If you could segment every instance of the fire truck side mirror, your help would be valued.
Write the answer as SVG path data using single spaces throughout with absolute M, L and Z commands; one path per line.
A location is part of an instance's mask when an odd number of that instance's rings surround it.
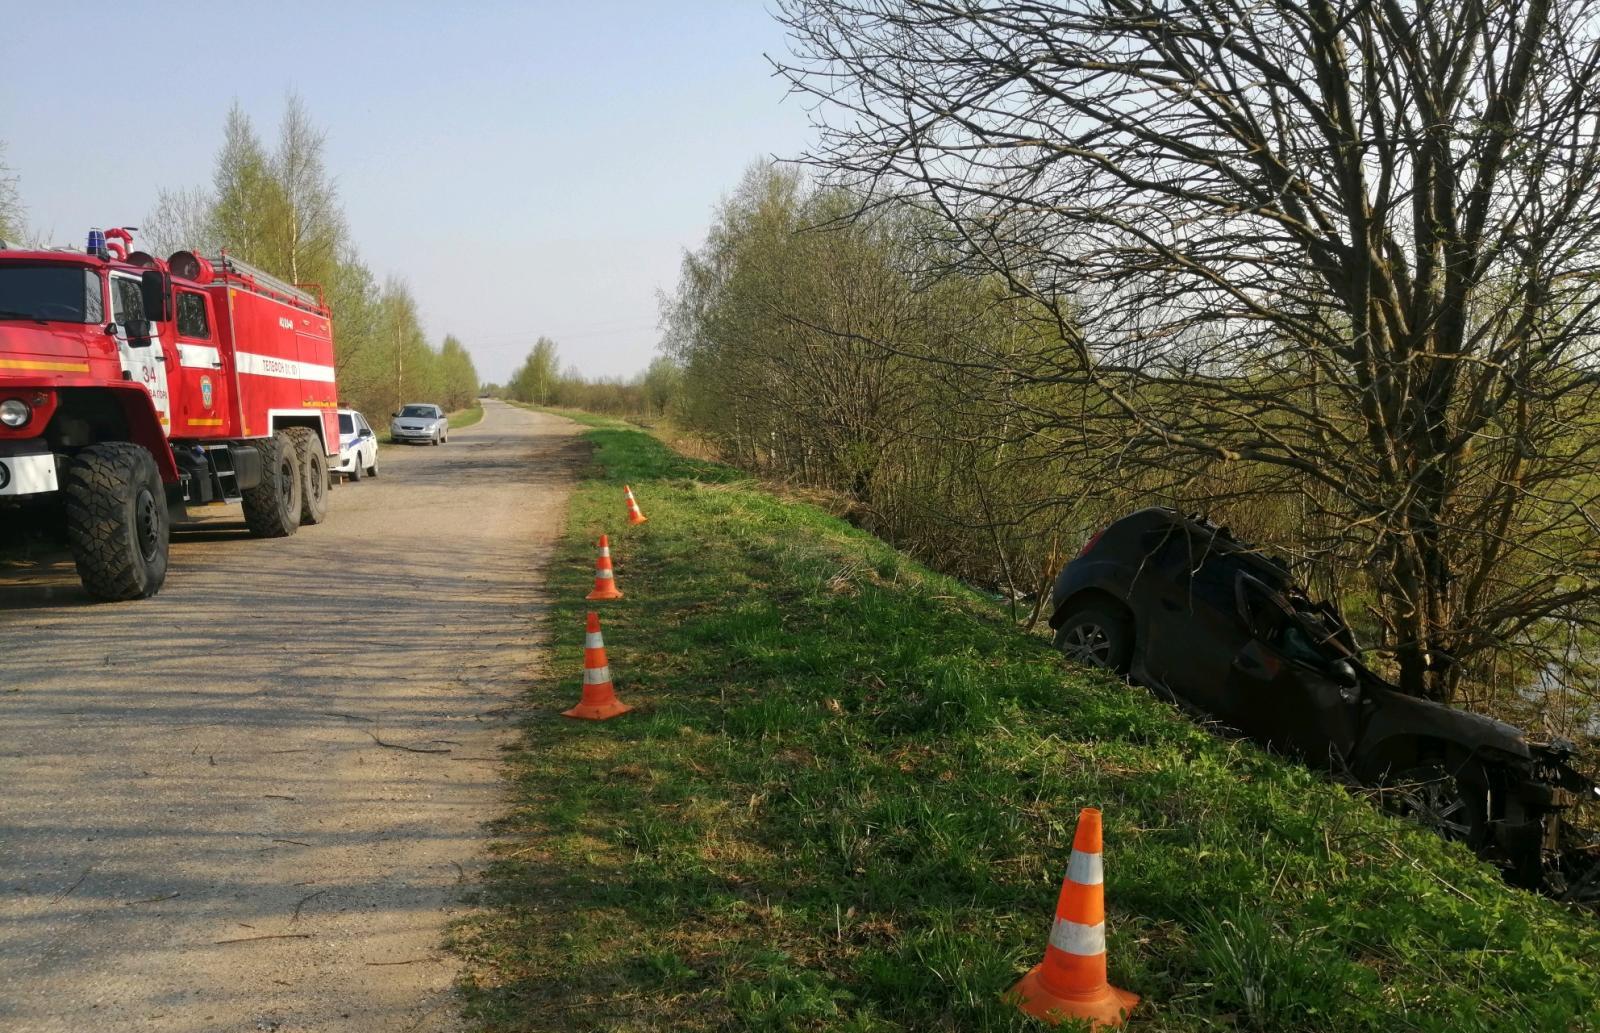
M 144 311 L 147 318 L 158 323 L 170 320 L 170 282 L 167 274 L 159 270 L 147 270 L 141 276 L 141 289 Z

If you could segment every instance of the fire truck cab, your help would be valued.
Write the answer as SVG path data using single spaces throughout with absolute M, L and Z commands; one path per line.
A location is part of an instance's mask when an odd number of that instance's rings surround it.
M 0 248 L 0 506 L 58 506 L 81 581 L 91 596 L 111 600 L 148 597 L 165 581 L 171 525 L 199 507 L 238 504 L 253 535 L 277 538 L 324 519 L 331 484 L 329 457 L 338 453 L 337 399 L 330 314 L 318 296 L 230 257 L 179 252 L 164 260 L 132 249 L 132 230 L 90 231 L 86 250 L 28 251 Z

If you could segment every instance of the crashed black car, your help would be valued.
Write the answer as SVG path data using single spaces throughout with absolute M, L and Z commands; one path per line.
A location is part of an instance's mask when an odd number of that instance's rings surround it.
M 1355 640 L 1334 607 L 1313 601 L 1294 583 L 1284 563 L 1270 558 L 1202 518 L 1153 507 L 1126 516 L 1105 528 L 1062 570 L 1054 586 L 1052 625 L 1057 647 L 1082 662 L 1122 674 L 1275 748 L 1382 790 L 1384 803 L 1501 864 L 1517 884 L 1570 889 L 1589 874 L 1573 869 L 1562 813 L 1582 799 L 1594 799 L 1597 789 L 1572 767 L 1573 745 L 1560 740 L 1537 742 L 1507 723 L 1406 694 L 1363 664 Z

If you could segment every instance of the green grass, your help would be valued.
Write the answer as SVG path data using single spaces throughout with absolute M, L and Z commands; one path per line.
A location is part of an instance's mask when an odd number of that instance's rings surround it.
M 1465 850 L 1398 823 L 1301 768 L 1204 732 L 1143 692 L 1071 669 L 1039 639 L 1019 632 L 982 599 L 819 510 L 774 499 L 730 469 L 688 460 L 615 421 L 591 420 L 596 466 L 574 494 L 567 536 L 550 565 L 549 662 L 529 690 L 530 716 L 509 765 L 512 799 L 478 911 L 455 930 L 467 1016 L 484 1030 L 1002 1031 L 1035 1028 L 1000 997 L 1041 956 L 1079 807 L 1104 809 L 1112 980 L 1145 997 L 1132 1028 L 1142 1031 L 1578 1031 L 1600 1027 L 1600 933 L 1542 898 L 1509 889 Z M 559 717 L 577 697 L 594 534 L 609 532 L 624 602 L 601 605 L 610 660 L 621 697 L 639 709 L 603 724 Z M 650 523 L 630 529 L 622 520 L 621 483 L 630 482 Z
M 446 414 L 452 431 L 466 428 L 481 421 L 484 414 L 481 403 L 474 403 L 472 406 Z

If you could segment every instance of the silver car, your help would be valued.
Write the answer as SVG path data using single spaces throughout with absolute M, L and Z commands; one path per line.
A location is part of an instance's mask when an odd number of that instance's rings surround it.
M 395 442 L 417 442 L 439 445 L 448 441 L 448 420 L 443 409 L 437 405 L 421 403 L 406 404 L 401 410 L 393 414 L 390 429 L 391 438 Z

